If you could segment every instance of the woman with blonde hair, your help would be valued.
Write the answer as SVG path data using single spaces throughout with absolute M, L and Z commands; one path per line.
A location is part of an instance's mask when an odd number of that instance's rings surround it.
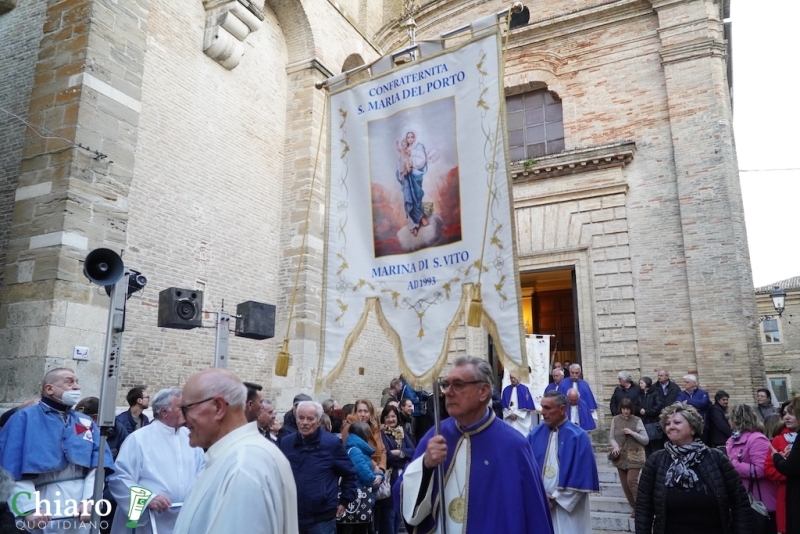
M 762 501 L 769 514 L 769 518 L 766 522 L 764 533 L 776 533 L 775 515 L 776 511 L 777 485 L 765 475 L 765 463 L 770 451 L 770 441 L 763 433 L 763 428 L 754 409 L 750 405 L 742 404 L 735 407 L 730 414 L 730 424 L 732 432 L 725 445 L 728 457 L 741 479 L 744 486 L 757 500 Z
M 731 463 L 720 450 L 708 447 L 699 439 L 703 431 L 703 418 L 694 407 L 677 403 L 664 408 L 661 414 L 661 424 L 667 439 L 664 450 L 655 452 L 648 458 L 640 476 L 635 518 L 637 534 L 748 534 L 753 533 L 750 502 L 739 476 Z
M 370 430 L 370 438 L 367 443 L 375 450 L 371 458 L 382 472 L 385 472 L 387 467 L 386 456 L 386 451 L 382 441 L 380 425 L 374 406 L 368 399 L 358 399 L 354 405 L 354 413 L 347 416 L 347 423 L 361 422 L 368 423 Z M 346 444 L 350 430 L 348 425 L 342 429 L 342 441 Z
M 646 461 L 645 446 L 650 441 L 641 419 L 632 413 L 634 406 L 633 402 L 628 398 L 622 398 L 618 406 L 620 413 L 612 418 L 610 430 L 610 442 L 612 450 L 609 456 L 613 464 L 617 469 L 623 491 L 631 507 L 634 511 L 630 516 L 635 517 L 636 500 L 638 489 L 638 479 L 640 471 Z

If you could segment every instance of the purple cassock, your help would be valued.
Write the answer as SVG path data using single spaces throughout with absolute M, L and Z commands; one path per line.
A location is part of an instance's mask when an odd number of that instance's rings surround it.
M 580 395 L 578 407 L 579 421 L 578 425 L 586 431 L 591 431 L 596 429 L 596 424 L 591 412 L 597 409 L 597 404 L 588 383 L 582 379 L 577 379 L 577 388 Z M 566 396 L 568 392 L 576 382 L 566 377 L 558 386 L 557 390 Z M 571 421 L 571 408 L 568 403 L 567 408 L 567 416 Z
M 447 442 L 447 456 L 443 464 L 443 473 L 450 473 L 454 453 L 460 440 L 468 439 L 470 444 L 466 493 L 467 497 L 465 523 L 467 532 L 485 534 L 496 533 L 533 534 L 552 534 L 553 530 L 547 498 L 543 486 L 541 473 L 526 438 L 507 424 L 496 417 L 492 410 L 488 409 L 486 415 L 478 422 L 465 428 L 460 428 L 453 417 L 441 421 L 441 433 Z M 436 518 L 440 506 L 438 481 L 434 475 L 429 483 L 433 484 L 432 497 L 434 504 L 432 513 L 423 520 L 414 531 L 419 534 L 439 532 Z M 435 435 L 432 428 L 420 441 L 416 449 L 412 463 L 425 454 L 428 441 Z M 404 472 L 394 486 L 395 509 L 402 510 Z
M 502 405 L 504 409 L 513 408 L 529 410 L 534 411 L 536 408 L 529 390 L 528 387 L 520 383 L 516 386 L 510 385 L 503 390 L 502 397 Z M 515 386 L 517 389 L 517 394 L 518 406 L 512 406 L 510 405 L 512 393 Z

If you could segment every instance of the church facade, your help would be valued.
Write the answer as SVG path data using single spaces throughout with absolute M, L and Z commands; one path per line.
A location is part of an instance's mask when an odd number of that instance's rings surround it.
M 214 313 L 250 299 L 277 305 L 276 338 L 262 341 L 231 337 L 229 368 L 244 379 L 262 384 L 283 410 L 298 391 L 312 392 L 318 370 L 327 139 L 322 134 L 325 94 L 314 85 L 338 73 L 372 61 L 407 44 L 408 19 L 413 18 L 417 39 L 431 38 L 509 6 L 495 0 L 266 0 L 133 0 L 124 5 L 110 0 L 0 0 L 0 127 L 4 148 L 0 157 L 0 346 L 0 402 L 13 403 L 35 394 L 44 371 L 62 364 L 76 369 L 87 393 L 99 389 L 109 299 L 82 275 L 85 254 L 100 246 L 123 252 L 124 263 L 149 278 L 145 290 L 129 299 L 122 354 L 121 389 L 144 383 L 152 390 L 183 384 L 188 376 L 211 365 L 214 353 Z M 519 258 L 528 333 L 553 334 L 555 358 L 580 362 L 600 404 L 606 404 L 620 370 L 653 377 L 655 368 L 666 367 L 677 377 L 695 371 L 706 390 L 726 389 L 734 399 L 749 402 L 765 376 L 747 244 L 732 125 L 731 72 L 726 26 L 729 0 L 530 0 L 530 23 L 511 32 L 504 63 L 510 166 L 513 178 Z M 345 403 L 362 396 L 376 400 L 399 368 L 374 318 L 354 347 L 340 379 L 326 392 Z M 158 292 L 172 286 L 204 291 L 204 327 L 186 331 L 157 328 Z M 491 356 L 491 340 L 483 330 L 463 326 L 450 353 Z M 291 363 L 287 377 L 273 375 L 297 274 L 299 288 L 290 335 Z M 308 241 L 302 239 L 309 193 L 313 193 Z M 73 360 L 76 346 L 89 348 L 88 360 Z

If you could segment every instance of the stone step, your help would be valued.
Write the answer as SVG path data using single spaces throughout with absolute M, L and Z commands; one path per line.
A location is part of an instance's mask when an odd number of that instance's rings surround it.
M 602 530 L 620 532 L 635 532 L 635 527 L 634 519 L 630 517 L 630 513 L 592 512 L 592 530 Z
M 593 496 L 590 497 L 590 507 L 593 513 L 598 512 L 625 513 L 630 514 L 632 510 L 626 499 L 622 498 L 603 496 Z
M 616 468 L 613 472 L 609 471 L 603 470 L 598 469 L 599 480 L 601 484 L 603 483 L 608 484 L 619 483 L 620 481 Z
M 612 484 L 602 483 L 600 485 L 600 492 L 601 496 L 605 497 L 609 497 L 625 499 L 624 491 L 619 483 Z

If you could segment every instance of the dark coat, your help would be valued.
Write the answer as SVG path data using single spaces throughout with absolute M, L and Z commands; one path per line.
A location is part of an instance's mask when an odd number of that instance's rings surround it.
M 663 407 L 669 406 L 675 403 L 679 394 L 681 393 L 680 387 L 673 381 L 669 380 L 666 391 L 665 393 L 660 383 L 656 382 L 653 385 L 653 389 L 657 389 L 657 391 L 661 392 L 664 397 Z
M 619 407 L 619 403 L 625 398 L 631 399 L 635 406 L 637 397 L 641 391 L 638 385 L 633 384 L 627 390 L 620 386 L 615 389 L 610 402 L 610 409 L 612 416 L 620 415 Z
M 338 505 L 346 505 L 356 499 L 358 487 L 355 469 L 341 441 L 335 436 L 319 427 L 309 438 L 304 440 L 299 433 L 291 434 L 280 441 L 280 448 L 290 463 L 293 472 L 297 490 L 298 520 L 300 526 L 333 519 Z M 341 497 L 338 496 L 341 486 Z
M 297 433 L 298 429 L 297 430 L 296 419 L 293 410 L 290 410 L 285 414 L 283 424 L 279 430 L 277 438 L 277 442 L 281 443 L 284 438 L 292 434 Z
M 646 392 L 641 390 L 635 402 L 636 410 L 635 415 L 641 418 L 644 424 L 659 422 L 659 417 L 664 405 L 664 395 L 656 387 L 652 387 Z M 645 413 L 643 416 L 639 410 L 645 409 Z
M 714 403 L 711 407 L 706 422 L 706 429 L 704 441 L 710 446 L 716 447 L 725 445 L 728 438 L 731 437 L 732 431 L 727 418 L 727 410 L 717 403 Z
M 392 469 L 390 481 L 393 487 L 401 472 L 411 460 L 415 451 L 415 447 L 407 434 L 404 435 L 402 445 L 398 448 L 397 442 L 393 437 L 389 437 L 385 432 L 381 433 L 383 443 L 387 453 L 387 467 Z M 399 450 L 403 453 L 403 457 L 395 455 L 390 451 Z
M 795 533 L 800 532 L 800 507 L 796 505 L 800 502 L 800 446 L 793 447 L 787 458 L 783 458 L 782 454 L 773 454 L 772 457 L 775 469 L 780 473 L 787 477 L 786 486 L 786 533 Z
M 699 464 L 693 468 L 709 488 L 713 488 L 718 505 L 718 509 L 708 513 L 720 513 L 724 534 L 753 534 L 749 499 L 739 476 L 730 462 L 722 452 L 713 448 L 707 448 Z M 635 514 L 635 533 L 640 534 L 664 534 L 666 523 L 666 505 L 668 488 L 665 484 L 667 470 L 671 463 L 671 457 L 665 449 L 654 453 L 650 456 L 641 472 Z
M 132 433 L 136 430 L 136 424 L 134 419 L 129 409 L 123 412 L 116 416 L 116 421 L 120 423 L 124 428 L 127 433 L 126 436 Z M 141 428 L 149 424 L 149 419 L 143 412 L 141 415 Z

